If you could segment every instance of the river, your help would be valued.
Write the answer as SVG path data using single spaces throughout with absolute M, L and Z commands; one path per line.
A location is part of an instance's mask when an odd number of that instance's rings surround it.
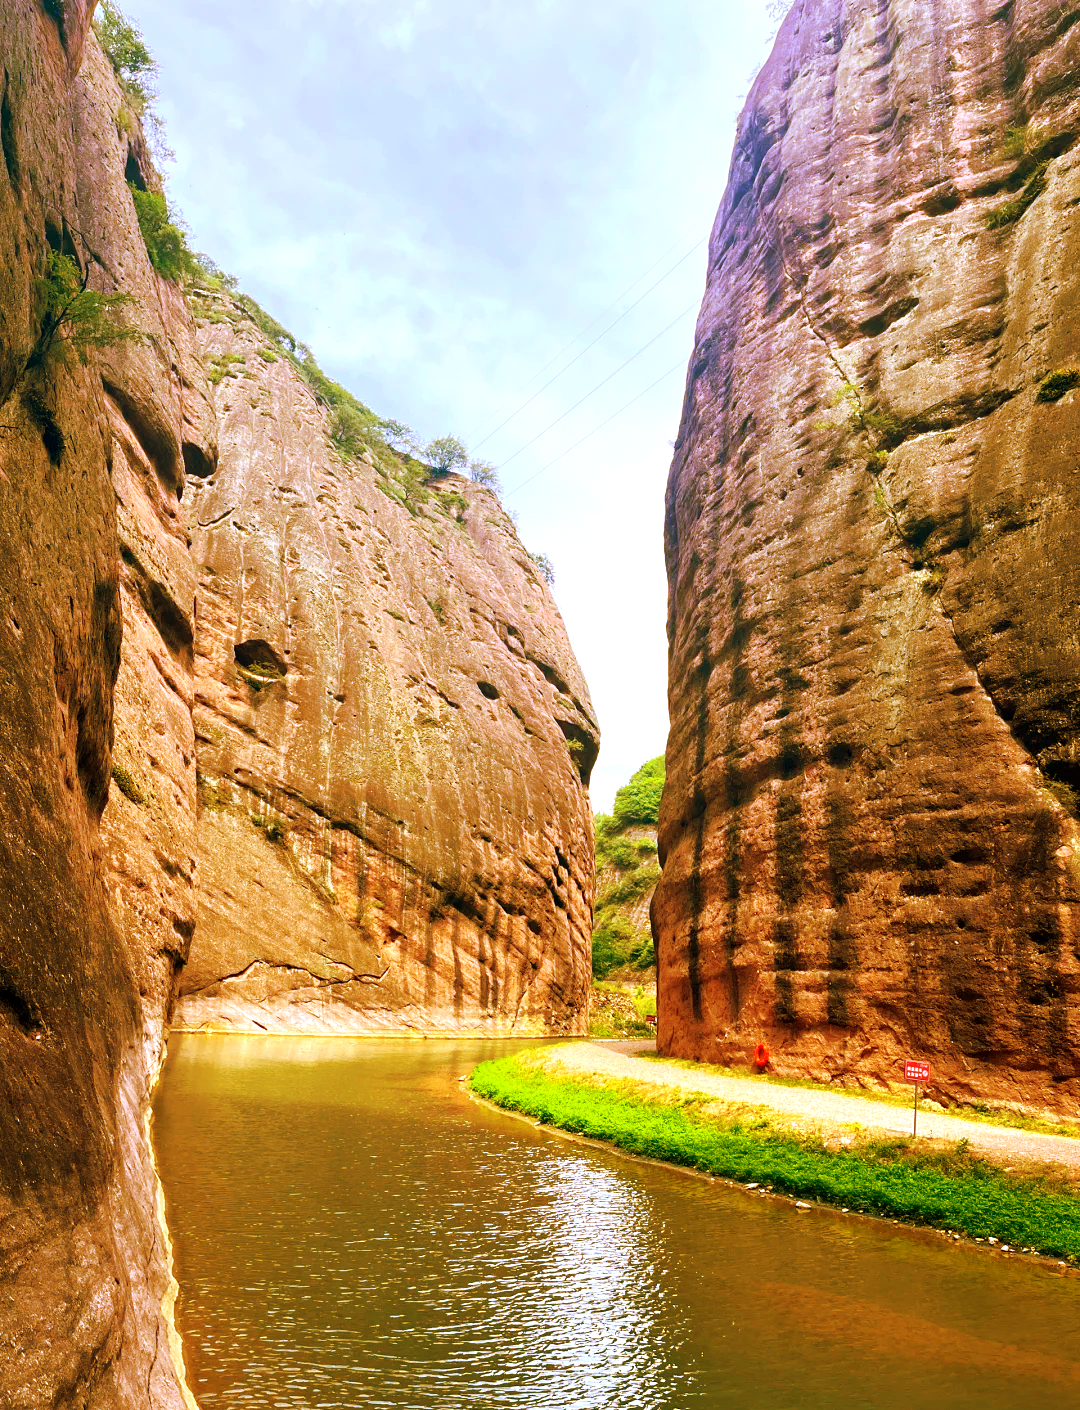
M 713 1406 L 744 1410 L 1074 1410 L 1080 1403 L 1080 1280 L 878 1222 L 808 1211 L 566 1142 L 472 1103 L 458 1079 L 477 1061 L 521 1046 L 505 1043 L 174 1035 L 155 1105 L 154 1133 L 181 1292 L 177 1313 L 192 1387 L 203 1410 L 329 1410 L 334 1407 L 428 1410 L 671 1410 Z

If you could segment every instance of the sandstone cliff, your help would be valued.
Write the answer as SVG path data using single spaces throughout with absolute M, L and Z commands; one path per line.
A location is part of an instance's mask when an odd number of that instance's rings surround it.
M 896 1079 L 903 1055 L 929 1056 L 940 1090 L 1080 1111 L 1077 782 L 1080 775 L 1077 618 L 1080 399 L 1072 390 L 1080 308 L 1075 207 L 1080 200 L 1080 28 L 1076 14 L 1049 0 L 939 5 L 928 0 L 797 0 L 741 116 L 727 190 L 717 220 L 667 502 L 671 731 L 660 839 L 665 872 L 656 899 L 662 1050 L 713 1059 L 743 1057 L 764 1037 L 781 1070 Z
M 160 190 L 137 115 L 94 37 L 85 0 L 11 0 L 0 13 L 0 552 L 0 1289 L 0 1404 L 13 1407 L 179 1407 L 190 1403 L 170 1314 L 175 1293 L 148 1132 L 149 1100 L 183 973 L 185 1013 L 200 1025 L 581 1032 L 587 1016 L 592 824 L 585 787 L 598 745 L 589 698 L 550 595 L 494 498 L 464 483 L 423 486 L 416 469 L 382 447 L 358 463 L 330 451 L 327 410 L 286 357 L 228 299 L 197 328 L 182 290 L 151 265 L 131 192 Z M 70 302 L 84 277 L 90 294 L 127 302 L 89 308 Z M 188 972 L 192 936 L 205 927 Z
M 599 744 L 589 696 L 549 590 L 494 495 L 453 475 L 425 483 L 420 465 L 392 453 L 376 436 L 358 456 L 338 453 L 328 437 L 329 415 L 286 351 L 293 341 L 253 310 L 269 335 L 234 300 L 204 291 L 199 346 L 215 378 L 222 453 L 216 475 L 189 480 L 192 552 L 199 576 L 196 705 L 200 788 L 198 924 L 176 1022 L 186 1027 L 286 1031 L 378 1031 L 386 1028 L 519 1033 L 583 1032 L 587 1021 L 592 894 L 591 817 L 585 787 Z
M 126 173 L 143 180 L 132 137 L 117 123 L 124 106 L 111 69 L 87 30 L 91 6 L 14 0 L 0 16 L 5 81 L 2 99 L 0 334 L 0 521 L 3 535 L 0 798 L 0 1286 L 0 1401 L 13 1407 L 183 1405 L 169 1314 L 172 1288 L 145 1121 L 176 971 L 191 935 L 194 788 L 190 693 L 191 577 L 178 507 L 186 442 L 212 453 L 187 368 L 194 369 L 193 325 L 177 293 L 151 270 L 127 188 Z M 145 331 L 142 341 L 78 356 L 61 328 L 66 357 L 43 348 L 43 301 L 50 249 L 90 273 L 89 288 L 133 296 L 122 316 Z M 151 738 L 162 763 L 162 795 L 154 824 L 133 823 L 109 797 L 115 685 L 121 729 L 139 769 Z M 114 864 L 113 912 L 107 906 L 107 871 Z

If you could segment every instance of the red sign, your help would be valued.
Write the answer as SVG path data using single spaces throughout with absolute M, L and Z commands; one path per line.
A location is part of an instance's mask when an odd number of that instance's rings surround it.
M 905 1077 L 909 1082 L 924 1083 L 928 1082 L 930 1074 L 929 1064 L 922 1062 L 908 1059 L 905 1063 Z

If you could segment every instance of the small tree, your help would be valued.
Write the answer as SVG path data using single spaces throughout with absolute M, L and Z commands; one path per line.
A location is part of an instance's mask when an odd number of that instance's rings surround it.
M 157 65 L 138 30 L 129 23 L 113 0 L 102 0 L 93 25 L 103 51 L 113 67 L 120 85 L 137 113 L 142 114 L 155 97 L 153 82 L 156 75 Z
M 91 350 L 145 341 L 147 335 L 137 327 L 117 321 L 115 315 L 136 301 L 127 293 L 105 294 L 88 288 L 92 264 L 88 259 L 84 272 L 68 255 L 49 250 L 46 276 L 38 282 L 38 301 L 41 332 L 34 350 L 26 366 L 26 370 L 44 366 L 52 360 L 64 361 L 70 351 L 74 351 L 83 363 L 87 363 Z
M 549 557 L 542 553 L 534 553 L 529 555 L 543 579 L 549 586 L 553 585 L 555 578 L 554 567 Z
M 495 466 L 488 462 L 476 460 L 469 462 L 468 468 L 470 476 L 473 482 L 497 494 L 501 493 L 501 485 L 498 473 Z
M 447 474 L 456 469 L 465 467 L 468 463 L 468 455 L 465 445 L 456 437 L 448 435 L 432 440 L 424 449 L 424 454 L 432 469 L 439 474 Z

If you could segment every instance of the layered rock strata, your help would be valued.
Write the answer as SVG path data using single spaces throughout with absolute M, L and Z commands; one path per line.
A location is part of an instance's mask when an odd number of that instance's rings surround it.
M 592 895 L 591 818 L 585 787 L 599 739 L 588 694 L 548 588 L 493 494 L 452 475 L 423 485 L 412 467 L 376 442 L 358 460 L 337 454 L 328 436 L 328 413 L 280 345 L 230 300 L 206 298 L 199 342 L 216 381 L 222 455 L 215 475 L 190 482 L 192 554 L 199 573 L 196 706 L 200 784 L 198 925 L 176 1022 L 185 1027 L 285 1031 L 583 1032 L 587 1019 Z
M 146 1122 L 176 970 L 186 955 L 193 907 L 168 871 L 192 865 L 194 814 L 190 663 L 161 632 L 162 622 L 183 621 L 190 642 L 192 581 L 177 511 L 185 439 L 211 450 L 183 366 L 193 368 L 193 324 L 177 294 L 151 271 L 124 173 L 141 177 L 112 71 L 87 28 L 92 6 L 13 0 L 0 17 L 0 50 L 3 55 L 0 292 L 0 509 L 3 603 L 0 614 L 0 1084 L 0 1401 L 6 1406 L 183 1406 L 185 1397 L 170 1315 L 173 1291 Z M 44 349 L 42 309 L 49 249 L 71 258 L 94 290 L 130 293 L 134 302 L 120 315 L 145 330 L 144 341 L 80 358 L 61 325 L 66 357 Z M 150 738 L 177 788 L 162 789 L 154 826 L 124 816 L 109 788 L 116 712 L 138 773 Z M 188 793 L 172 754 L 187 747 Z
M 1080 314 L 1076 213 L 1080 190 L 1080 25 L 1055 2 L 797 0 L 741 115 L 728 185 L 711 239 L 708 276 L 667 498 L 671 731 L 660 839 L 664 870 L 653 911 L 659 955 L 661 1049 L 713 1060 L 743 1059 L 764 1038 L 782 1071 L 896 1081 L 904 1055 L 929 1057 L 940 1092 L 1080 1112 L 1080 874 L 1075 787 L 1080 781 L 1079 516 L 1080 374 L 1073 371 Z

